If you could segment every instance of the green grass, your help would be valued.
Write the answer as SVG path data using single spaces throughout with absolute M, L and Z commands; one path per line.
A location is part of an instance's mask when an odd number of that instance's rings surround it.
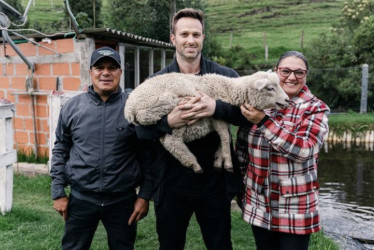
M 339 135 L 346 131 L 350 131 L 354 136 L 361 132 L 365 132 L 370 130 L 374 130 L 374 113 L 361 114 L 352 112 L 348 112 L 350 113 L 334 114 L 330 115 L 329 120 L 329 129 L 335 133 Z
M 338 22 L 344 2 L 342 0 L 323 2 L 300 1 L 272 0 L 259 1 L 243 0 L 234 0 L 230 1 L 218 0 L 207 0 L 206 14 L 209 21 L 212 35 L 217 37 L 223 48 L 227 49 L 231 46 L 242 46 L 253 55 L 251 59 L 252 62 L 263 63 L 265 60 L 265 52 L 264 47 L 266 35 L 266 43 L 269 49 L 269 58 L 268 62 L 274 63 L 279 56 L 279 51 L 283 52 L 287 50 L 301 50 L 308 47 L 312 40 L 316 38 L 322 33 L 328 33 L 333 24 Z M 302 32 L 303 34 L 303 43 L 301 43 Z M 231 42 L 229 41 L 232 33 Z
M 57 23 L 63 21 L 65 14 L 64 15 L 65 8 L 63 0 L 37 0 L 33 1 L 28 12 L 28 19 L 29 23 L 37 23 L 44 26 L 49 32 L 53 33 L 63 31 L 61 30 L 57 30 L 53 27 Z M 28 4 L 29 0 L 22 0 L 21 3 L 25 9 Z
M 60 249 L 60 242 L 63 232 L 63 222 L 62 217 L 53 210 L 52 203 L 50 196 L 50 177 L 42 175 L 34 177 L 28 177 L 21 175 L 14 175 L 13 206 L 12 211 L 4 216 L 0 216 L 0 241 L 2 250 L 43 250 Z M 147 250 L 153 250 L 158 249 L 158 245 L 157 236 L 155 228 L 155 217 L 153 209 L 153 203 L 151 203 L 151 210 L 148 216 L 138 224 L 138 231 L 136 245 L 136 249 Z M 254 240 L 252 236 L 250 226 L 242 220 L 239 212 L 232 211 L 232 239 L 235 250 L 248 250 L 255 249 L 254 244 Z M 201 250 L 205 249 L 197 223 L 194 218 L 190 224 L 187 237 L 186 250 Z M 339 249 L 330 239 L 324 237 L 322 233 L 312 234 L 310 250 L 324 249 Z M 106 234 L 102 225 L 100 224 L 93 241 L 91 250 L 107 249 L 106 238 Z

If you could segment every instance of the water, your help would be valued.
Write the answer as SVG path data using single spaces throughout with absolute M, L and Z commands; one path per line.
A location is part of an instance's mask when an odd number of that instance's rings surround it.
M 318 176 L 320 184 L 320 199 L 321 221 L 324 233 L 338 242 L 342 249 L 350 250 L 363 249 L 374 249 L 374 243 L 368 244 L 364 244 L 354 238 L 360 238 L 374 241 L 374 154 L 372 145 L 358 146 L 354 145 L 350 147 L 346 145 L 326 145 L 320 154 L 318 172 Z

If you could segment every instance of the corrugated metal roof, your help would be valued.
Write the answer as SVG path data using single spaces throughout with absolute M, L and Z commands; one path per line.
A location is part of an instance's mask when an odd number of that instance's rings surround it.
M 90 37 L 97 38 L 95 39 L 110 40 L 120 42 L 128 43 L 136 45 L 141 45 L 153 47 L 164 48 L 174 48 L 174 44 L 161 41 L 154 39 L 141 36 L 126 32 L 110 28 L 97 28 L 93 29 L 89 29 L 81 30 L 79 34 L 79 38 Z M 74 36 L 76 34 L 73 32 L 61 32 L 53 34 L 46 34 L 44 35 L 40 33 L 35 32 L 35 33 L 24 34 L 23 36 L 27 38 L 41 39 L 47 36 L 52 39 L 55 39 Z M 15 39 L 15 37 L 20 37 L 15 34 L 11 34 L 12 39 Z M 4 41 L 2 37 L 0 37 L 0 41 Z
M 138 45 L 141 44 L 152 46 L 168 48 L 174 48 L 174 45 L 172 43 L 168 43 L 154 39 L 150 38 L 144 37 L 130 33 L 109 28 L 98 28 L 94 29 L 86 29 L 81 31 L 80 34 L 88 35 L 89 36 L 106 38 L 110 37 L 120 41 L 123 42 L 133 43 Z

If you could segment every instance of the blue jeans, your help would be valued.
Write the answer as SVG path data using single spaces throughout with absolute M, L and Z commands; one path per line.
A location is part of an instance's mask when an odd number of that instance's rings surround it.
M 257 250 L 308 250 L 308 247 L 310 238 L 310 234 L 302 235 L 293 234 L 289 233 L 285 233 L 267 230 L 267 229 L 255 226 L 252 226 L 252 231 L 255 239 Z
M 83 249 L 89 249 L 95 232 L 99 222 L 101 220 L 107 232 L 108 244 L 110 249 L 134 249 L 134 244 L 136 236 L 136 225 L 128 226 L 128 221 L 134 209 L 134 198 L 124 200 L 114 204 L 106 206 L 99 206 L 89 202 L 78 199 L 71 195 L 70 194 L 68 209 L 68 218 L 65 224 L 65 232 L 62 241 L 62 249 Z
M 198 197 L 184 196 L 168 191 L 164 191 L 162 201 L 155 207 L 157 231 L 160 245 L 160 250 L 180 250 L 184 249 L 186 238 L 186 233 L 192 214 L 195 213 L 196 218 L 201 230 L 202 235 L 206 248 L 210 250 L 232 250 L 231 235 L 231 223 L 230 202 L 224 193 L 214 195 Z

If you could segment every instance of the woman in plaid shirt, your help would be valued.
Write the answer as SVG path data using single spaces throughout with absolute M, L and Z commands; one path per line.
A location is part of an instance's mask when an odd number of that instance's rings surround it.
M 273 110 L 259 111 L 246 104 L 241 107 L 241 112 L 250 123 L 239 128 L 237 142 L 237 155 L 245 175 L 244 179 L 245 189 L 242 202 L 243 219 L 252 225 L 252 229 L 255 238 L 257 249 L 293 249 L 297 250 L 308 249 L 310 234 L 320 230 L 318 203 L 318 189 L 317 172 L 318 154 L 323 143 L 323 139 L 328 131 L 328 121 L 329 109 L 327 105 L 313 95 L 306 85 L 306 78 L 308 70 L 308 64 L 303 54 L 296 51 L 289 51 L 281 56 L 275 69 L 280 79 L 280 85 L 287 94 L 292 102 L 291 106 L 280 111 Z

